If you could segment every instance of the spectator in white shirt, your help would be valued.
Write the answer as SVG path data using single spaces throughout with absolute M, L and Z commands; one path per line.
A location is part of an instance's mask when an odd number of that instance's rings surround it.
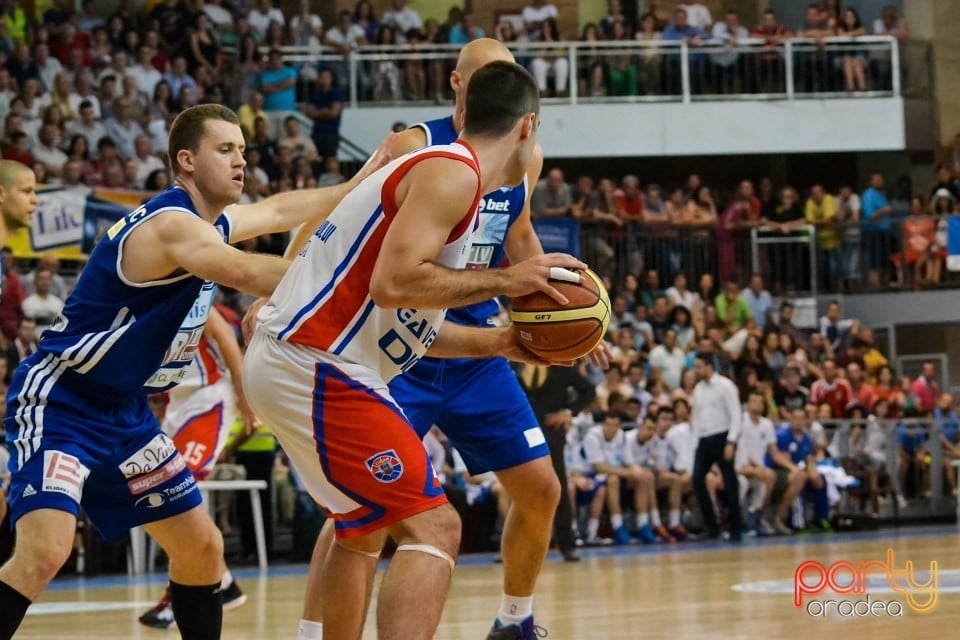
M 522 14 L 525 29 L 532 39 L 536 39 L 541 30 L 541 24 L 549 18 L 558 19 L 558 11 L 555 5 L 547 3 L 543 0 L 533 0 L 531 5 L 524 7 Z
M 421 17 L 417 11 L 407 6 L 406 0 L 392 0 L 391 5 L 391 9 L 385 12 L 381 23 L 390 25 L 395 28 L 398 42 L 406 42 L 406 34 L 413 30 L 420 31 L 423 27 L 423 22 Z
M 135 156 L 133 160 L 136 164 L 137 168 L 134 185 L 137 189 L 141 189 L 145 188 L 145 183 L 150 174 L 157 170 L 161 170 L 165 169 L 165 163 L 152 153 L 152 144 L 149 136 L 142 134 L 135 139 Z
M 682 4 L 676 7 L 685 9 L 687 16 L 687 23 L 699 30 L 704 32 L 708 31 L 713 23 L 712 15 L 709 10 L 704 4 L 697 2 Z
M 87 70 L 79 70 L 74 77 L 74 92 L 70 94 L 69 102 L 72 113 L 80 113 L 80 107 L 82 102 L 89 102 L 93 110 L 93 117 L 98 120 L 101 118 L 100 102 L 93 90 L 92 82 L 92 78 Z M 89 140 L 92 146 L 96 144 L 97 140 Z
M 59 129 L 56 124 L 50 123 L 42 126 L 38 133 L 38 140 L 32 151 L 34 160 L 45 165 L 48 175 L 59 178 L 62 172 L 63 166 L 68 159 L 65 153 L 58 147 Z
M 46 43 L 40 42 L 35 46 L 34 55 L 34 61 L 36 65 L 42 85 L 44 90 L 50 92 L 53 88 L 54 80 L 57 74 L 63 71 L 63 66 L 57 58 L 50 56 L 49 47 Z
M 23 300 L 22 307 L 24 317 L 33 319 L 36 323 L 38 337 L 42 335 L 43 331 L 53 325 L 63 308 L 64 304 L 62 300 L 50 293 L 53 276 L 52 272 L 47 269 L 38 269 L 35 278 L 36 292 Z
M 677 346 L 677 334 L 675 330 L 669 329 L 664 332 L 663 343 L 651 350 L 649 357 L 649 363 L 655 376 L 657 375 L 671 390 L 676 389 L 680 386 L 681 377 L 687 357 L 683 350 Z
M 259 0 L 257 7 L 251 10 L 247 15 L 248 22 L 254 34 L 258 41 L 263 41 L 269 27 L 272 22 L 276 22 L 283 26 L 287 23 L 281 10 L 273 6 L 272 0 Z
M 674 281 L 674 285 L 668 288 L 665 293 L 672 307 L 678 305 L 686 307 L 692 313 L 697 312 L 701 304 L 700 296 L 696 292 L 690 291 L 687 287 L 687 278 L 682 272 L 675 274 Z
M 133 65 L 131 69 L 136 80 L 140 91 L 148 96 L 153 96 L 156 85 L 162 79 L 162 75 L 158 69 L 154 66 L 152 61 L 156 53 L 154 49 L 148 45 L 144 44 L 139 47 L 137 64 Z
M 819 325 L 819 332 L 825 339 L 836 354 L 844 350 L 851 334 L 856 332 L 859 322 L 852 319 L 841 319 L 841 310 L 838 302 L 834 301 L 829 303 L 825 315 L 820 318 Z
M 134 120 L 130 116 L 131 105 L 128 99 L 122 98 L 115 102 L 114 117 L 107 120 L 104 125 L 108 136 L 114 140 L 123 159 L 129 159 L 135 156 L 134 145 L 136 138 L 144 133 L 141 126 Z
M 746 505 L 748 527 L 764 535 L 772 535 L 775 531 L 763 516 L 772 495 L 776 477 L 774 471 L 765 464 L 765 458 L 770 446 L 776 444 L 776 437 L 773 423 L 764 414 L 765 398 L 760 390 L 752 390 L 748 397 L 735 458 L 735 467 L 739 482 L 740 501 Z
M 49 293 L 62 300 L 66 300 L 69 290 L 66 281 L 59 273 L 59 260 L 55 255 L 49 254 L 45 254 L 39 258 L 37 268 L 31 271 L 24 277 L 20 279 L 28 296 L 36 292 L 35 285 L 37 272 L 44 269 L 50 272 L 52 278 Z
M 709 538 L 719 538 L 720 532 L 716 515 L 712 508 L 706 478 L 712 466 L 717 463 L 723 478 L 723 485 L 730 489 L 724 492 L 730 527 L 730 541 L 739 542 L 741 538 L 741 517 L 739 501 L 739 492 L 734 489 L 738 484 L 734 467 L 734 455 L 741 425 L 741 409 L 737 387 L 732 381 L 716 372 L 712 355 L 698 352 L 694 361 L 694 367 L 699 381 L 694 390 L 692 425 L 697 441 L 694 466 L 694 488 Z

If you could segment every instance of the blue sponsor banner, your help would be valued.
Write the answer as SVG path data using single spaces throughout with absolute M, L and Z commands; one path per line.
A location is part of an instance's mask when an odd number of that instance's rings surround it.
M 533 226 L 546 253 L 559 252 L 566 253 L 579 257 L 580 252 L 579 223 L 575 218 L 540 218 L 533 221 Z

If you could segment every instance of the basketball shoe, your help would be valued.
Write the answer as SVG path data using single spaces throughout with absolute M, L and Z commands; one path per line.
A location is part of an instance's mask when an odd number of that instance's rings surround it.
M 535 625 L 532 614 L 518 625 L 514 624 L 505 626 L 498 620 L 495 621 L 493 626 L 487 636 L 486 640 L 536 640 L 547 636 L 547 631 L 542 627 Z

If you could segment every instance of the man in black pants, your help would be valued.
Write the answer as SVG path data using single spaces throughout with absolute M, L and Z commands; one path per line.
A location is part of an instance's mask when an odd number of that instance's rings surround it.
M 567 479 L 565 466 L 564 451 L 567 430 L 570 426 L 572 419 L 594 400 L 596 389 L 576 367 L 550 367 L 531 365 L 522 365 L 517 368 L 518 377 L 544 433 L 550 451 L 552 462 L 563 492 L 554 518 L 554 533 L 565 561 L 572 562 L 579 561 L 572 529 L 572 506 L 566 496 Z
M 712 357 L 705 354 L 697 354 L 694 364 L 698 381 L 693 393 L 692 429 L 697 440 L 693 478 L 694 488 L 709 538 L 717 538 L 721 534 L 706 485 L 706 477 L 713 464 L 717 464 L 723 476 L 730 531 L 730 541 L 736 542 L 741 540 L 741 518 L 739 500 L 738 482 L 734 467 L 734 456 L 741 425 L 741 408 L 737 387 L 733 382 L 715 371 Z

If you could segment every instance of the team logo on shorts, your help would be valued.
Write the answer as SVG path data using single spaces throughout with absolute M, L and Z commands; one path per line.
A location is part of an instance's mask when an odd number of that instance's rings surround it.
M 366 460 L 366 464 L 372 475 L 379 481 L 385 483 L 391 483 L 399 479 L 403 473 L 403 465 L 401 461 L 394 450 L 387 450 L 382 452 L 375 454 Z

